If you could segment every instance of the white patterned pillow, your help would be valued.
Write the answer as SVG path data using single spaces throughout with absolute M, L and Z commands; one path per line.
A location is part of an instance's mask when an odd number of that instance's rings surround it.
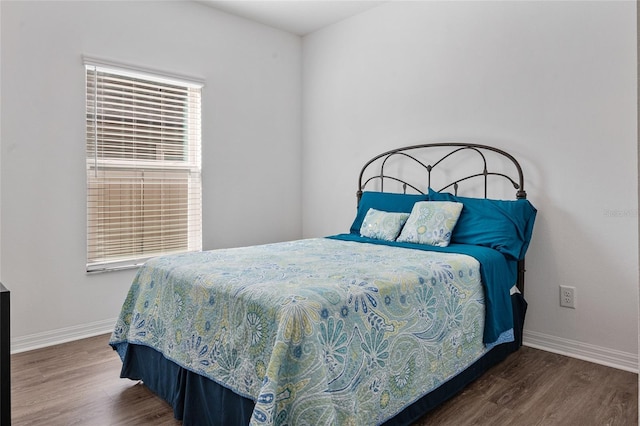
M 460 215 L 463 207 L 463 203 L 443 201 L 425 201 L 415 203 L 408 219 L 397 241 L 402 242 L 418 243 L 436 246 L 445 247 L 449 245 L 451 235 Z
M 409 213 L 397 213 L 381 211 L 371 208 L 367 212 L 360 229 L 361 236 L 366 237 L 390 241 L 394 241 L 405 223 L 409 217 Z

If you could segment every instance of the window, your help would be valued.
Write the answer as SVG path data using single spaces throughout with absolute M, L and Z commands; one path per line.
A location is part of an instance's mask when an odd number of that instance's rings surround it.
M 86 79 L 87 263 L 87 272 L 93 272 L 134 266 L 153 256 L 172 253 L 201 250 L 201 165 L 200 150 L 201 128 L 201 84 L 182 81 L 91 63 L 85 60 Z

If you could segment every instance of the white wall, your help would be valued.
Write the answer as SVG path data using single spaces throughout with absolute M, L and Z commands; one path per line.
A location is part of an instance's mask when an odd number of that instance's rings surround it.
M 131 270 L 87 276 L 85 272 L 86 227 L 84 70 L 81 54 L 199 78 L 207 82 L 203 92 L 203 244 L 205 249 L 300 238 L 301 234 L 301 37 L 218 12 L 201 4 L 189 2 L 89 2 L 1 2 L 1 122 L 1 280 L 12 292 L 12 338 L 14 350 L 74 336 L 111 329 L 135 272 Z
M 129 271 L 89 276 L 85 275 L 84 82 L 81 54 L 203 78 L 207 84 L 203 94 L 204 248 L 209 249 L 345 232 L 354 215 L 357 170 L 366 159 L 383 150 L 401 145 L 445 139 L 495 144 L 518 156 L 526 172 L 528 196 L 540 211 L 527 262 L 527 295 L 530 305 L 526 324 L 527 340 L 566 349 L 574 355 L 613 353 L 614 362 L 637 359 L 638 293 L 636 26 L 635 2 L 392 2 L 310 35 L 303 39 L 189 2 L 20 2 L 0 2 L 1 35 L 0 170 L 0 278 L 12 291 L 13 348 L 110 328 L 135 272 Z M 577 287 L 577 310 L 558 307 L 558 284 Z
M 1 105 L 0 101 L 0 166 L 1 164 L 1 156 L 2 158 L 1 151 L 2 153 L 1 147 L 1 143 L 2 125 L 1 127 L 2 120 Z M 2 221 L 1 219 L 2 215 L 2 209 L 0 203 L 0 242 L 2 238 L 2 225 L 1 227 Z M 0 54 L 0 83 L 2 80 L 2 59 Z M 1 187 L 2 189 L 1 180 L 1 172 L 0 175 L 0 202 L 1 200 Z M 2 9 L 0 6 L 0 24 L 2 20 Z M 2 42 L 2 36 L 0 30 L 0 47 Z M 1 88 L 1 83 L 0 86 L 0 100 L 2 99 Z M 1 243 L 0 246 L 0 260 L 2 256 L 1 247 Z M 0 263 L 0 277 L 2 276 L 1 269 L 1 260 Z
M 512 152 L 523 164 L 529 197 L 539 212 L 527 260 L 526 294 L 529 304 L 525 337 L 529 343 L 605 361 L 613 353 L 613 364 L 637 369 L 638 303 L 638 231 L 636 45 L 636 2 L 391 2 L 303 38 L 303 227 L 305 237 L 347 232 L 354 215 L 357 172 L 363 163 L 372 156 L 392 147 L 432 141 L 452 140 L 493 144 Z M 577 310 L 559 307 L 559 284 L 577 287 Z M 331 169 L 329 176 L 320 173 Z

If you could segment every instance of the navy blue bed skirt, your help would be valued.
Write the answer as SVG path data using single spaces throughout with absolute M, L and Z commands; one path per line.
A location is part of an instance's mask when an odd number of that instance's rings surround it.
M 208 379 L 178 366 L 153 349 L 145 346 L 130 344 L 127 348 L 120 377 L 136 380 L 142 380 L 149 389 L 169 403 L 173 408 L 175 418 L 183 421 L 183 426 L 198 425 L 212 425 L 221 426 L 248 425 L 253 411 L 254 401 L 240 396 Z M 490 368 L 503 360 L 511 353 L 519 349 L 522 343 L 522 331 L 527 305 L 523 297 L 519 294 L 512 295 L 515 341 L 499 345 L 495 347 L 464 371 L 414 403 L 384 424 L 390 426 L 412 424 L 426 413 L 457 394 L 467 385 L 479 377 Z

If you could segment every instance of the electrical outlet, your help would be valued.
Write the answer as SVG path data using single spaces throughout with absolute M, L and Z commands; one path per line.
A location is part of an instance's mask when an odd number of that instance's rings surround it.
M 575 287 L 565 286 L 560 285 L 560 306 L 565 307 L 576 309 L 575 298 L 575 294 L 576 290 Z

